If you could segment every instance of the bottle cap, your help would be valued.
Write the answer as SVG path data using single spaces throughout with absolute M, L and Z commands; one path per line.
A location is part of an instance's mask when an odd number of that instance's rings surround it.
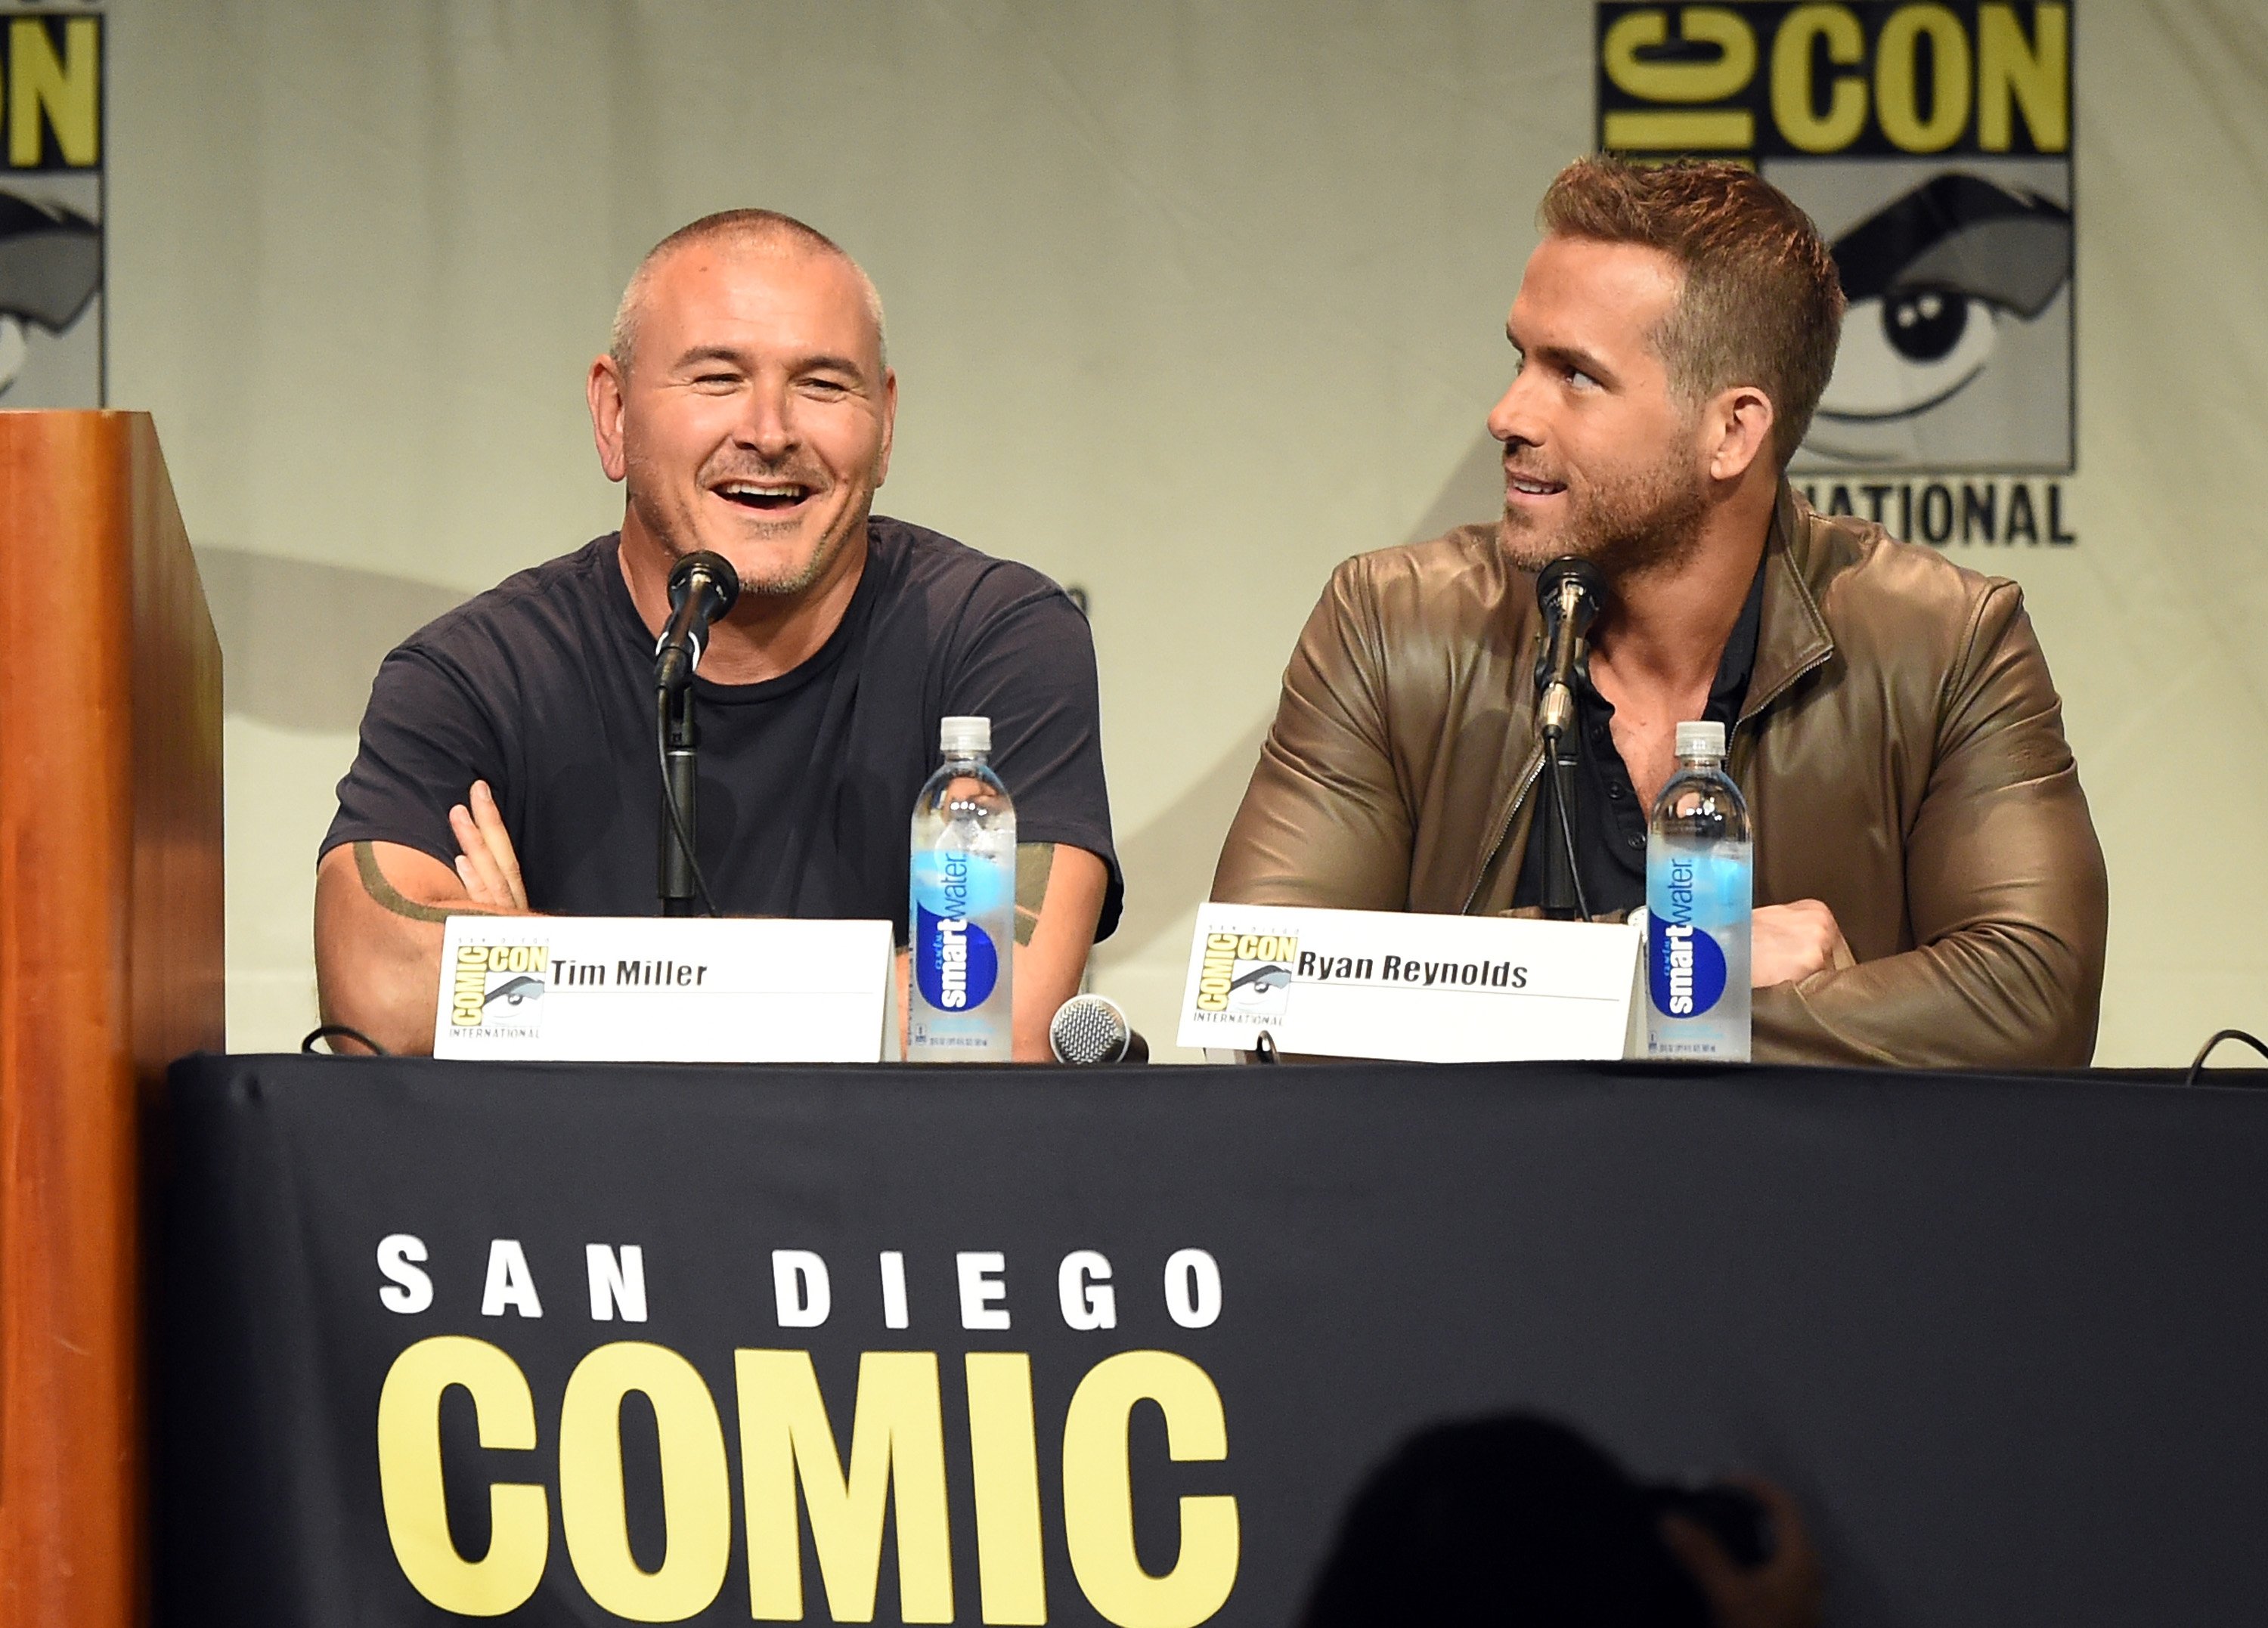
M 1697 757 L 1724 758 L 1726 749 L 1725 725 L 1714 721 L 1680 722 L 1675 728 L 1675 755 L 1681 759 Z
M 948 756 L 990 753 L 990 728 L 989 717 L 982 716 L 946 716 L 940 720 L 940 751 Z

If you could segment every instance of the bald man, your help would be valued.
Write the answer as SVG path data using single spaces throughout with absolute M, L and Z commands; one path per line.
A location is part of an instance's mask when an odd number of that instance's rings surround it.
M 444 922 L 453 913 L 654 914 L 660 789 L 652 665 L 674 561 L 703 548 L 728 558 L 743 583 L 738 605 L 712 631 L 696 681 L 700 713 L 699 859 L 718 909 L 727 914 L 892 920 L 904 944 L 910 812 L 937 759 L 941 716 L 991 719 L 994 763 L 1017 803 L 1019 848 L 1013 1023 L 1018 1059 L 1044 1059 L 1049 1018 L 1079 986 L 1092 942 L 1115 927 L 1122 892 L 1105 795 L 1093 641 L 1080 610 L 1040 573 L 870 510 L 888 468 L 898 381 L 887 364 L 882 307 L 870 279 L 839 246 L 808 225 L 770 211 L 737 210 L 697 220 L 656 246 L 630 279 L 608 351 L 590 366 L 586 392 L 600 466 L 627 490 L 621 531 L 510 579 L 412 636 L 382 664 L 319 863 L 314 939 L 322 1015 L 400 1052 L 431 1049 Z

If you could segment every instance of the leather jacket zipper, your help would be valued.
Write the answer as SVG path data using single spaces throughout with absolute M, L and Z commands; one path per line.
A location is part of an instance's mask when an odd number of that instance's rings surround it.
M 1474 882 L 1458 913 L 1469 914 L 1491 867 L 1507 840 L 1527 796 L 1540 776 L 1544 757 L 1543 748 L 1540 743 L 1532 748 L 1530 759 L 1523 770 L 1513 799 L 1502 821 L 1497 839 L 1485 856 Z

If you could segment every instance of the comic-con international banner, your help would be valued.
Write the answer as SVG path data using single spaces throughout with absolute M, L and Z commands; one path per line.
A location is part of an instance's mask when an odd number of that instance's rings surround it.
M 26 11 L 0 18 L 0 151 L 4 151 L 4 175 L 0 175 L 0 408 L 97 407 L 105 397 L 104 238 L 105 18 L 81 7 L 74 11 Z
M 1114 1069 L 578 1067 L 381 1059 L 206 1058 L 177 1066 L 167 1118 L 156 1353 L 158 1602 L 161 1628 L 797 1622 L 1283 1628 L 1324 1573 L 1424 1566 L 1447 1592 L 1517 1589 L 1516 1553 L 1618 1552 L 1594 1460 L 1507 1453 L 1507 1415 L 1558 1421 L 1661 1495 L 1754 1470 L 1789 1488 L 1822 1554 L 1837 1628 L 2113 1628 L 2258 1619 L 2268 1316 L 2268 1095 L 2018 1078 L 1578 1065 Z M 1422 1466 L 1485 1450 L 1476 1480 L 1439 1468 L 1395 1480 L 1350 1522 L 1359 1487 L 1390 1455 L 1425 1441 Z M 1491 1540 L 1406 1544 L 1397 1513 Z
M 1599 146 L 1637 158 L 1710 155 L 1751 164 L 1808 211 L 1831 243 L 1849 304 L 1837 369 L 1790 474 L 1820 510 L 1875 518 L 1902 538 L 1942 546 L 2058 546 L 2077 541 L 2066 477 L 2075 466 L 2072 6 L 2048 0 L 1877 0 L 1877 4 L 1599 4 L 1596 18 Z

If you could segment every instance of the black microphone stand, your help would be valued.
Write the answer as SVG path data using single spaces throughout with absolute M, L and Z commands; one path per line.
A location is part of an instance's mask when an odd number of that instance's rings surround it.
M 1589 920 L 1590 912 L 1580 874 L 1576 833 L 1578 747 L 1572 740 L 1578 709 L 1574 686 L 1580 683 L 1586 634 L 1607 598 L 1606 583 L 1595 567 L 1579 558 L 1564 556 L 1547 564 L 1537 578 L 1538 603 L 1544 618 L 1545 649 L 1539 654 L 1537 726 L 1543 750 L 1543 806 L 1537 813 L 1536 832 L 1545 842 L 1543 910 L 1547 920 Z
M 663 778 L 658 876 L 660 913 L 666 918 L 696 914 L 697 886 L 693 856 L 696 849 L 696 832 L 698 740 L 693 687 L 689 681 L 673 687 L 658 686 L 657 697 Z
M 1545 736 L 1547 796 L 1542 815 L 1546 844 L 1543 910 L 1546 919 L 1557 920 L 1585 920 L 1575 869 L 1576 825 L 1574 811 L 1579 752 L 1567 743 L 1562 731 L 1554 730 Z
M 699 551 L 679 559 L 668 576 L 671 616 L 657 648 L 655 673 L 661 792 L 657 891 L 663 917 L 688 917 L 702 912 L 715 915 L 716 905 L 698 865 L 696 840 L 698 740 L 693 677 L 711 620 L 729 612 L 740 592 L 739 577 L 728 560 L 714 553 Z

